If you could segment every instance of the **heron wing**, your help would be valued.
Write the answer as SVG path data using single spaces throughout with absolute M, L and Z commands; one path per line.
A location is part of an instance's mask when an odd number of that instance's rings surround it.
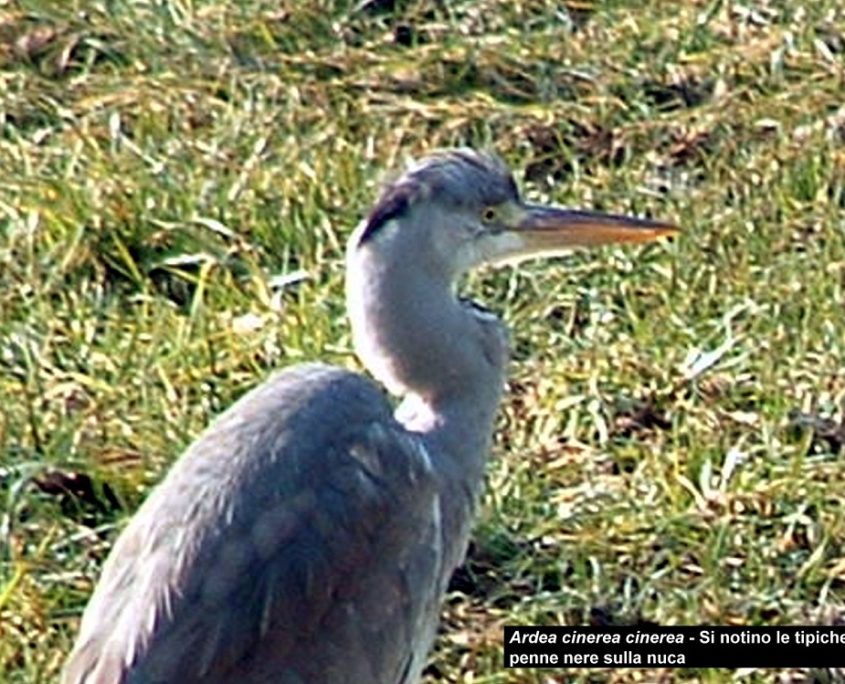
M 247 682 L 401 682 L 407 670 L 420 671 L 420 651 L 430 644 L 414 644 L 415 635 L 431 638 L 447 570 L 442 567 L 440 520 L 436 478 L 422 442 L 398 425 L 382 392 L 370 382 L 351 373 L 321 365 L 306 365 L 282 372 L 243 397 L 192 444 L 135 515 L 114 546 L 83 619 L 78 642 L 65 671 L 64 684 L 122 684 Z

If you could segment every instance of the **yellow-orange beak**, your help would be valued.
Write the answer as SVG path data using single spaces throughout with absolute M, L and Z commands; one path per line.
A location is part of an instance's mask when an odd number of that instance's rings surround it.
M 675 235 L 679 232 L 677 227 L 665 222 L 590 211 L 564 209 L 539 205 L 524 204 L 516 219 L 513 232 L 521 238 L 527 251 L 536 254 L 543 254 L 578 247 L 586 247 L 617 243 L 642 243 Z
M 584 210 L 573 210 L 550 206 L 515 202 L 501 207 L 499 224 L 480 234 L 476 247 L 462 270 L 484 263 L 492 264 L 517 261 L 539 257 L 551 257 L 564 254 L 577 247 L 590 247 L 618 243 L 643 243 L 675 235 L 680 232 L 676 226 L 666 222 Z

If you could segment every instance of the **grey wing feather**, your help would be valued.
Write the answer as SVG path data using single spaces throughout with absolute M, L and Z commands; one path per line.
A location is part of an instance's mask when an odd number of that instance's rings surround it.
M 253 682 L 398 682 L 414 648 L 413 637 L 423 627 L 432 632 L 445 570 L 437 565 L 435 550 L 440 541 L 437 487 L 423 444 L 398 426 L 380 389 L 357 375 L 322 365 L 309 365 L 282 372 L 248 394 L 222 415 L 182 456 L 129 523 L 104 566 L 100 581 L 83 618 L 79 639 L 64 674 L 63 684 L 135 684 Z M 430 583 L 431 601 L 412 601 L 409 581 Z M 374 637 L 395 642 L 392 656 L 372 642 Z M 348 665 L 350 648 L 363 655 L 357 671 Z

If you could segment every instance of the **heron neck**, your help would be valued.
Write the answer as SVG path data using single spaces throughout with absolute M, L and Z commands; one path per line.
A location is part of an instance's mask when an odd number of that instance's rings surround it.
M 479 480 L 503 389 L 507 348 L 503 326 L 493 319 L 481 319 L 458 301 L 450 282 L 422 268 L 408 268 L 408 263 L 386 264 L 362 250 L 350 257 L 347 269 L 347 296 L 356 350 L 368 369 L 393 393 L 405 398 L 396 416 L 409 430 L 422 434 L 437 452 L 461 457 L 465 473 Z
M 396 410 L 396 419 L 409 431 L 422 437 L 439 472 L 444 473 L 447 479 L 460 486 L 475 500 L 480 491 L 487 459 L 491 446 L 495 407 L 491 413 L 482 406 L 462 400 L 437 404 L 428 404 L 415 394 L 408 394 Z

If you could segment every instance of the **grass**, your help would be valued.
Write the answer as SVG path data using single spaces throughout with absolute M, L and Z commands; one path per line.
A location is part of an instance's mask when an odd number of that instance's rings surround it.
M 0 3 L 0 524 L 0 680 L 13 684 L 55 682 L 103 558 L 124 522 L 191 439 L 235 398 L 280 366 L 316 358 L 355 368 L 342 299 L 343 242 L 372 199 L 385 170 L 431 148 L 461 144 L 494 147 L 515 167 L 527 196 L 568 204 L 655 215 L 679 222 L 685 234 L 672 244 L 613 250 L 474 275 L 465 288 L 504 316 L 514 331 L 515 358 L 470 556 L 455 578 L 426 682 L 730 681 L 737 675 L 723 671 L 503 671 L 501 625 L 651 621 L 668 624 L 780 624 L 843 621 L 845 593 L 845 370 L 845 10 L 838 1 L 549 2 L 544 0 L 309 2 L 6 0 Z M 812 675 L 763 671 L 746 676 L 765 683 Z

